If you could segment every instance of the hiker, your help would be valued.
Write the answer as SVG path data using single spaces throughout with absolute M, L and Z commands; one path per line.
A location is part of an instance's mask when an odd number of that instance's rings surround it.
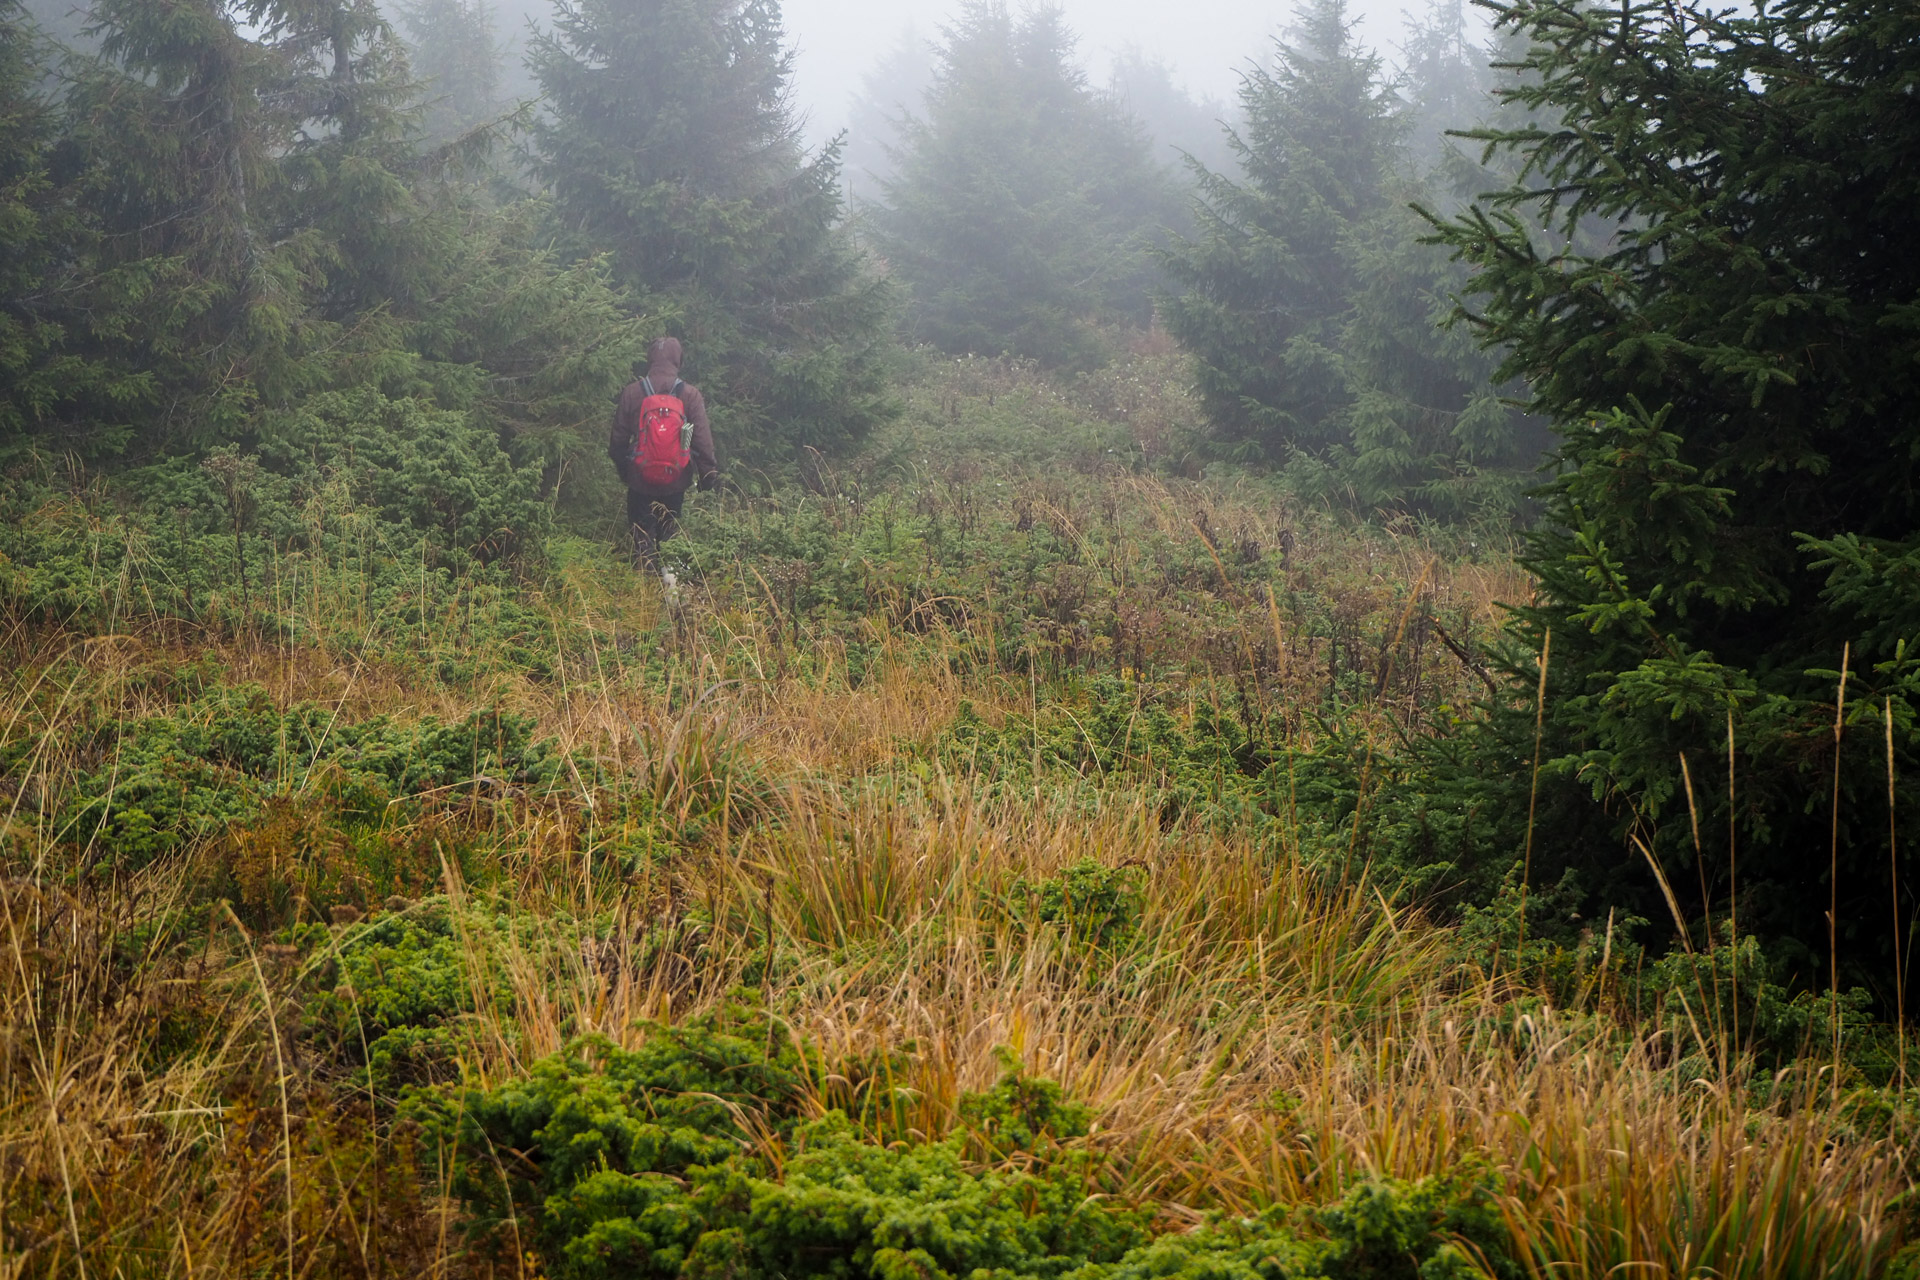
M 623 389 L 610 431 L 609 454 L 627 487 L 627 517 L 633 533 L 636 564 L 658 570 L 659 545 L 674 536 L 687 489 L 697 480 L 702 491 L 714 489 L 720 478 L 703 396 L 697 388 L 678 378 L 684 350 L 678 339 L 665 337 L 650 345 L 648 374 Z

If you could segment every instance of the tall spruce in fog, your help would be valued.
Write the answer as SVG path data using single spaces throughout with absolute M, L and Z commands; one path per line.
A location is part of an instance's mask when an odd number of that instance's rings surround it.
M 45 157 L 54 135 L 51 113 L 35 92 L 41 65 L 36 38 L 27 14 L 15 0 L 0 0 L 0 439 L 15 437 L 37 417 L 37 404 L 54 392 L 52 388 L 33 385 L 46 377 L 45 364 L 59 337 L 56 327 L 37 305 L 53 272 L 53 256 L 58 252 L 59 232 L 48 220 L 60 216 L 50 205 L 51 184 Z
M 138 434 L 146 446 L 225 439 L 244 430 L 263 401 L 278 402 L 311 387 L 310 370 L 299 357 L 309 333 L 305 295 L 330 252 L 319 237 L 287 217 L 281 159 L 301 147 L 306 112 L 290 104 L 313 102 L 337 130 L 331 86 L 313 81 L 317 42 L 288 58 L 240 30 L 237 17 L 222 0 L 185 0 L 161 6 L 137 0 L 100 0 L 92 9 L 103 57 L 81 69 L 70 103 L 73 152 L 83 173 L 84 201 L 99 221 L 97 269 L 137 290 L 123 340 L 131 363 L 143 370 L 154 394 L 118 423 L 110 411 L 95 444 L 113 451 Z
M 411 89 L 400 47 L 370 0 L 261 0 L 242 6 L 219 0 L 95 0 L 92 11 L 101 57 L 82 68 L 71 100 L 70 161 L 82 172 L 83 202 L 97 220 L 100 280 L 147 278 L 121 343 L 155 388 L 151 412 L 138 415 L 138 433 L 153 443 L 225 440 L 253 428 L 259 410 L 284 405 L 339 378 L 364 376 L 406 344 L 397 326 L 436 267 L 434 231 L 409 172 L 416 159 L 402 107 Z
M 1486 120 L 1497 105 L 1492 94 L 1498 79 L 1485 50 L 1477 43 L 1464 0 L 1432 0 L 1425 14 L 1410 27 L 1402 52 L 1401 89 L 1410 109 L 1409 151 L 1416 173 L 1429 174 L 1461 147 L 1447 136 L 1449 131 L 1470 129 Z
M 1174 211 L 1169 175 L 1152 160 L 1146 134 L 1111 99 L 1092 90 L 1074 59 L 1074 42 L 1058 9 L 1036 8 L 1017 18 L 1000 3 L 972 3 L 946 32 L 923 111 L 906 123 L 896 171 L 872 217 L 876 240 L 894 272 L 910 286 L 910 333 L 949 352 L 1016 353 L 1062 367 L 1098 363 L 1106 354 L 1096 331 L 1101 322 L 1149 324 L 1154 273 L 1149 253 L 1152 234 Z
M 1294 42 L 1278 44 L 1272 66 L 1254 66 L 1245 73 L 1241 93 L 1242 124 L 1228 136 L 1241 173 L 1236 177 L 1209 171 L 1199 175 L 1200 207 L 1197 234 L 1170 254 L 1169 269 L 1182 291 L 1164 309 L 1168 328 L 1196 356 L 1198 388 L 1217 436 L 1241 457 L 1283 460 L 1291 449 L 1319 449 L 1340 440 L 1340 417 L 1352 401 L 1341 354 L 1342 331 L 1358 276 L 1348 242 L 1351 229 L 1389 206 L 1405 122 L 1394 97 L 1382 83 L 1380 61 L 1355 43 L 1343 0 L 1318 0 L 1301 11 Z
M 1136 47 L 1124 51 L 1113 63 L 1109 87 L 1114 101 L 1138 121 L 1152 140 L 1156 158 L 1163 163 L 1174 163 L 1183 173 L 1186 165 L 1177 163 L 1185 155 L 1217 171 L 1233 163 L 1224 130 L 1230 112 L 1225 104 L 1210 97 L 1196 97 L 1176 82 L 1171 66 Z
M 497 34 L 490 0 L 406 0 L 397 7 L 409 41 L 410 58 L 427 105 L 426 124 L 430 138 L 452 139 L 495 119 L 502 110 L 503 46 Z
M 837 448 L 856 440 L 892 409 L 881 362 L 890 328 L 891 289 L 861 256 L 845 224 L 837 148 L 807 155 L 790 102 L 791 57 L 774 0 L 561 0 L 551 34 L 535 42 L 530 55 L 551 109 L 536 129 L 536 170 L 551 188 L 561 230 L 582 253 L 606 251 L 635 308 L 668 314 L 691 348 L 688 372 L 708 389 L 728 452 L 762 457 L 797 445 Z
M 877 195 L 885 182 L 895 176 L 894 158 L 899 149 L 901 125 L 920 104 L 934 74 L 932 49 L 915 28 L 909 27 L 863 78 L 861 88 L 851 102 L 844 152 L 844 176 L 856 203 Z
M 1752 11 L 1655 4 L 1590 9 L 1553 0 L 1520 0 L 1499 10 L 1502 26 L 1531 40 L 1516 94 L 1536 123 L 1487 135 L 1520 173 L 1510 187 L 1443 225 L 1443 237 L 1476 269 L 1470 315 L 1560 432 L 1563 470 L 1548 495 L 1550 519 L 1527 552 L 1542 588 L 1520 627 L 1524 676 L 1552 631 L 1542 813 L 1553 815 L 1536 875 L 1554 879 L 1569 866 L 1610 900 L 1662 919 L 1667 905 L 1630 834 L 1660 857 L 1685 915 L 1725 920 L 1736 828 L 1741 931 L 1791 941 L 1780 953 L 1805 975 L 1821 971 L 1837 941 L 1843 980 L 1883 985 L 1891 969 L 1887 751 L 1901 780 L 1914 778 L 1920 732 L 1920 261 L 1911 250 L 1911 214 L 1920 198 L 1920 11 L 1866 0 L 1831 0 Z M 1510 760 L 1531 747 L 1532 711 L 1505 724 Z M 1912 830 L 1920 797 L 1901 782 L 1899 830 Z M 1736 752 L 1738 809 L 1726 809 L 1728 732 Z M 1849 667 L 1844 735 L 1834 733 L 1842 661 Z M 1600 219 L 1615 233 L 1602 241 L 1585 230 Z
M 1272 65 L 1248 70 L 1241 95 L 1243 126 L 1227 134 L 1240 174 L 1200 171 L 1197 231 L 1168 255 L 1169 271 L 1181 289 L 1163 308 L 1168 328 L 1196 358 L 1197 381 L 1218 447 L 1229 457 L 1288 465 L 1297 482 L 1365 507 L 1409 508 L 1455 518 L 1513 508 L 1545 443 L 1539 432 L 1502 401 L 1490 379 L 1497 362 L 1460 334 L 1442 329 L 1465 273 L 1419 241 L 1425 227 L 1407 206 L 1423 194 L 1404 144 L 1411 114 L 1384 78 L 1379 60 L 1356 44 L 1342 0 L 1320 0 L 1301 10 L 1293 40 L 1278 46 Z

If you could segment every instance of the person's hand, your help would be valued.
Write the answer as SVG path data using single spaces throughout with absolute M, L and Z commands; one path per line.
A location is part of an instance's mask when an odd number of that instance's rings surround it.
M 698 489 L 703 492 L 710 492 L 720 487 L 721 483 L 721 477 L 717 471 L 703 473 L 698 480 Z

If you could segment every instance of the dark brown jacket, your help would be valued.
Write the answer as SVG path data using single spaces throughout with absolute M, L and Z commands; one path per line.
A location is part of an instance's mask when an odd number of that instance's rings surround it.
M 679 393 L 693 428 L 689 451 L 693 460 L 674 485 L 663 487 L 647 485 L 638 478 L 632 463 L 642 402 L 646 392 L 638 379 L 623 390 L 611 424 L 608 453 L 629 489 L 651 497 L 664 497 L 685 492 L 697 479 L 704 490 L 718 480 L 717 459 L 703 396 L 695 385 L 682 384 Z M 649 352 L 650 363 L 647 375 L 657 394 L 672 393 L 683 353 L 679 341 L 670 338 L 655 342 Z

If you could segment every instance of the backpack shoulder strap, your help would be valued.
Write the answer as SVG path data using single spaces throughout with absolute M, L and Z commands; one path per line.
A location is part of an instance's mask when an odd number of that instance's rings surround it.
M 640 381 L 644 396 L 649 398 L 657 394 L 649 377 L 643 376 Z
M 674 385 L 670 394 L 677 398 L 681 398 L 686 384 L 684 380 L 676 379 Z

